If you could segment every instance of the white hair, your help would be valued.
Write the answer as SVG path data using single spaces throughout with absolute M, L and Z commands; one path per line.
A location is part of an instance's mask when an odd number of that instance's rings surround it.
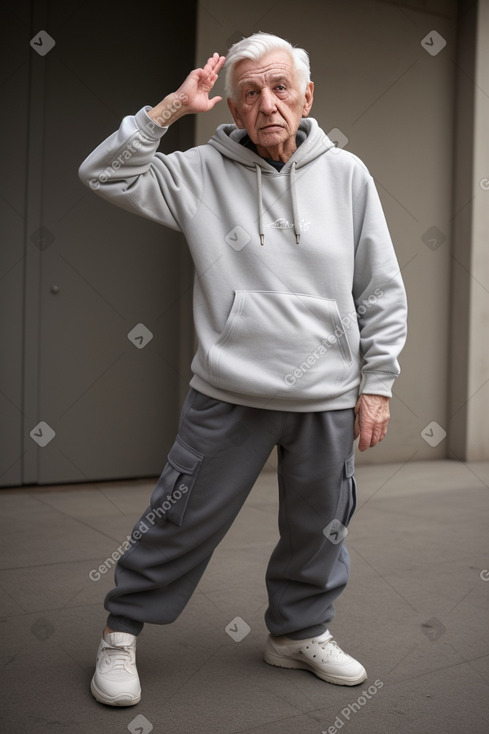
M 310 67 L 308 54 L 304 49 L 292 46 L 289 42 L 275 35 L 262 32 L 258 32 L 233 44 L 229 50 L 224 67 L 225 79 L 225 91 L 226 97 L 235 98 L 235 92 L 233 76 L 235 65 L 240 61 L 245 59 L 258 60 L 269 52 L 280 49 L 288 51 L 292 58 L 299 77 L 301 88 L 301 94 L 305 93 L 307 85 L 310 80 Z

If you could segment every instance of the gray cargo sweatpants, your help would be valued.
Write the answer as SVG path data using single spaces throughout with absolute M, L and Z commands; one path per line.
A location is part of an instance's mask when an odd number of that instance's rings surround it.
M 299 639 L 320 634 L 334 615 L 334 601 L 347 584 L 350 560 L 342 539 L 356 504 L 353 439 L 354 409 L 304 413 L 252 408 L 220 401 L 190 389 L 183 407 L 177 436 L 168 456 L 168 461 L 151 497 L 150 505 L 133 528 L 130 546 L 118 561 L 115 571 L 116 587 L 107 594 L 104 607 L 110 612 L 108 624 L 112 629 L 138 634 L 144 623 L 169 624 L 177 618 L 191 597 L 216 547 L 230 527 L 246 499 L 274 446 L 278 447 L 279 522 L 280 539 L 270 558 L 266 575 L 269 605 L 264 619 L 272 636 L 291 635 Z

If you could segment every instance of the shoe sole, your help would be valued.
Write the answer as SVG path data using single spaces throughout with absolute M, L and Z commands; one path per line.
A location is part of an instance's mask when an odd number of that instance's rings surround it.
M 90 689 L 93 696 L 100 703 L 111 706 L 120 707 L 126 707 L 135 705 L 141 701 L 141 689 L 135 697 L 125 694 L 119 694 L 113 697 L 108 696 L 98 689 L 92 678 Z
M 265 650 L 264 657 L 265 662 L 273 666 L 288 669 L 292 669 L 305 670 L 312 673 L 326 682 L 338 685 L 353 686 L 361 684 L 367 677 L 366 670 L 355 678 L 329 675 L 323 672 L 318 670 L 311 665 L 304 662 L 283 657 Z

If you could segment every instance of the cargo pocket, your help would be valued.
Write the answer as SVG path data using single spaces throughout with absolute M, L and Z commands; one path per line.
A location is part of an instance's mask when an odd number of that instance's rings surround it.
M 344 462 L 343 474 L 342 478 L 340 496 L 335 516 L 345 527 L 348 526 L 356 507 L 356 483 L 354 475 L 355 471 L 355 454 L 353 453 Z
M 153 492 L 150 503 L 151 509 L 155 516 L 153 520 L 158 525 L 162 525 L 167 519 L 178 526 L 182 525 L 184 516 L 191 493 L 199 472 L 204 456 L 188 445 L 178 435 L 168 455 L 168 460 Z

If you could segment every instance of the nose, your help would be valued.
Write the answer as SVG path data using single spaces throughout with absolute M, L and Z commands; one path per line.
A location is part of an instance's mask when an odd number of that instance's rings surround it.
M 268 87 L 264 87 L 261 91 L 260 98 L 260 111 L 265 114 L 269 115 L 276 111 L 275 97 L 272 91 Z

